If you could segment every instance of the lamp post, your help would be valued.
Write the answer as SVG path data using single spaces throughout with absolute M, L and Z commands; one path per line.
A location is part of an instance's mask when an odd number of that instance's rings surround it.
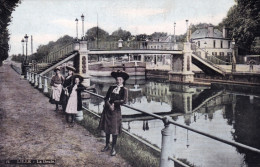
M 24 41 L 25 43 L 24 39 L 21 40 L 22 46 L 22 55 L 24 59 Z
M 21 40 L 22 46 L 22 64 L 21 62 L 22 74 L 20 75 L 25 75 L 25 71 L 24 60 L 25 62 L 24 57 L 24 41 L 25 43 L 24 39 Z
M 237 48 L 236 45 L 235 40 L 233 37 L 232 44 L 233 48 L 232 59 L 232 72 L 236 72 L 236 52 Z
M 188 33 L 189 35 L 188 28 L 188 20 L 186 20 L 186 30 L 187 28 L 186 34 L 187 32 L 186 36 L 187 40 L 186 38 L 187 41 L 185 42 L 189 42 L 189 38 L 188 40 L 189 36 Z
M 176 22 L 174 22 L 174 44 L 176 41 L 175 32 Z
M 82 23 L 82 39 L 84 36 L 84 15 L 82 13 L 81 17 Z
M 77 18 L 75 19 L 76 23 L 76 40 L 78 40 L 78 19 Z
M 25 63 L 26 65 L 30 63 L 27 62 L 27 45 L 29 36 L 27 36 L 27 34 L 23 37 L 25 38 L 26 50 L 26 54 Z

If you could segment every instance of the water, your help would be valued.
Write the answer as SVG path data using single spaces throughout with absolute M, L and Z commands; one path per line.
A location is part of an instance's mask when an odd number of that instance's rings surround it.
M 171 84 L 161 80 L 151 81 L 146 81 L 142 78 L 129 79 L 127 86 L 129 93 L 128 105 L 153 113 L 164 115 L 169 115 L 177 122 L 181 124 L 187 125 L 195 129 L 226 139 L 238 142 L 260 149 L 260 98 L 257 96 L 240 94 L 232 92 L 227 92 L 223 90 L 214 90 L 204 87 L 194 87 L 181 85 Z M 214 140 L 183 129 L 179 127 L 173 126 L 173 132 L 174 136 L 172 142 L 175 157 L 188 160 L 192 164 L 196 166 L 210 167 L 237 166 L 260 166 L 260 156 L 254 153 L 238 148 L 224 144 Z M 142 137 L 159 147 L 161 146 L 161 131 L 164 127 L 163 122 L 123 107 L 122 109 L 123 119 L 123 127 L 132 133 Z M 105 95 L 109 87 L 115 80 L 107 78 L 92 78 L 91 84 L 95 84 L 97 89 L 97 94 Z M 103 107 L 103 100 L 92 97 L 89 108 L 101 114 Z

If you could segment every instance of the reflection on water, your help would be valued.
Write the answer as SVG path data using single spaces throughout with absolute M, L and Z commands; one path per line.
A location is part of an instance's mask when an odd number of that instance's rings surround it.
M 130 79 L 127 85 L 129 92 L 129 96 L 128 105 L 150 112 L 162 115 L 169 115 L 177 122 L 222 138 L 242 143 L 260 149 L 260 135 L 259 131 L 260 127 L 260 98 L 257 96 L 240 95 L 222 90 L 214 90 L 204 87 L 196 87 L 185 85 L 170 84 L 163 81 L 146 81 L 142 78 L 134 79 Z M 213 167 L 220 166 L 260 166 L 260 156 L 254 153 L 238 148 L 227 145 L 178 127 L 174 126 L 173 131 L 174 136 L 172 142 L 174 150 L 174 157 L 186 159 L 193 164 L 197 166 Z M 123 120 L 123 126 L 130 132 L 143 137 L 159 147 L 161 144 L 161 131 L 164 126 L 162 122 L 144 114 L 126 108 L 122 108 Z M 114 81 L 107 78 L 92 78 L 92 84 L 96 84 L 97 94 L 105 95 L 109 87 Z M 101 114 L 103 107 L 103 100 L 92 97 L 90 101 L 89 108 Z

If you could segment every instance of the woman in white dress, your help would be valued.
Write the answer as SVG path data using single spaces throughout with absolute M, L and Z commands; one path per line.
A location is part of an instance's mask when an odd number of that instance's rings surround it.
M 62 85 L 64 81 L 64 77 L 60 74 L 60 67 L 56 67 L 54 70 L 55 73 L 57 73 L 53 76 L 52 77 L 50 85 L 52 86 L 52 101 L 56 104 L 56 108 L 55 111 L 58 111 L 58 105 L 60 102 L 60 98 L 62 90 Z
M 81 92 L 86 89 L 81 83 L 83 80 L 83 78 L 79 75 L 74 75 L 73 79 L 73 83 L 72 85 L 68 87 L 69 97 L 65 112 L 67 113 L 67 120 L 69 123 L 69 117 L 71 117 L 71 126 L 74 126 L 76 114 L 80 111 L 82 110 L 82 105 Z

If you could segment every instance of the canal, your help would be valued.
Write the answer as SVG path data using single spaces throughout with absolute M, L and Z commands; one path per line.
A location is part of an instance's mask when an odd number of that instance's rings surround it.
M 226 139 L 238 142 L 260 149 L 260 97 L 255 95 L 249 95 L 232 92 L 228 92 L 224 90 L 215 90 L 205 87 L 171 84 L 164 80 L 146 80 L 143 78 L 130 78 L 126 85 L 129 91 L 128 105 L 153 113 L 161 115 L 167 115 L 172 116 L 173 120 L 181 124 L 187 125 L 198 130 Z M 184 159 L 196 166 L 208 167 L 239 166 L 260 166 L 260 155 L 242 149 L 227 145 L 209 138 L 197 134 L 179 127 L 173 126 L 173 132 L 174 136 L 172 142 L 175 158 Z M 160 147 L 161 145 L 161 131 L 164 126 L 162 121 L 154 119 L 148 116 L 124 107 L 122 107 L 123 121 L 123 127 L 130 132 L 143 138 Z M 114 79 L 110 77 L 97 78 L 91 77 L 91 84 L 95 84 L 98 94 L 105 95 L 110 85 L 114 83 Z M 100 114 L 102 111 L 104 102 L 102 100 L 92 96 L 88 107 L 92 110 Z

